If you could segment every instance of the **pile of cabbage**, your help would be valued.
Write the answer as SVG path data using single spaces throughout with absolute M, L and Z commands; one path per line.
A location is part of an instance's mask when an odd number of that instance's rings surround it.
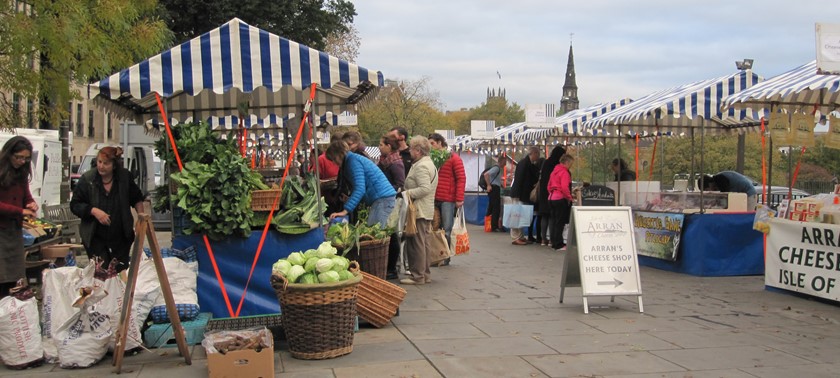
M 342 256 L 336 255 L 337 251 L 329 242 L 324 242 L 316 249 L 311 249 L 304 252 L 293 252 L 287 258 L 278 260 L 272 267 L 272 274 L 284 277 L 289 283 L 302 284 L 332 283 L 347 280 L 355 276 L 348 270 L 351 261 Z

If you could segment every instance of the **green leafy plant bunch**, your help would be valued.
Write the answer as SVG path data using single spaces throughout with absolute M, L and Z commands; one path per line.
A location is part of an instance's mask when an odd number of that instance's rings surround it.
M 192 223 L 185 226 L 184 234 L 202 233 L 215 240 L 234 235 L 245 237 L 250 236 L 253 214 L 250 194 L 252 190 L 269 188 L 263 183 L 260 174 L 251 170 L 246 159 L 242 158 L 231 139 L 221 140 L 215 137 L 206 123 L 182 124 L 176 128 L 177 136 L 175 137 L 184 167 L 183 171 L 171 175 L 171 179 L 177 186 L 177 190 L 172 196 L 172 202 L 186 213 Z M 167 156 L 159 141 L 156 147 L 164 160 L 174 162 L 174 154 Z

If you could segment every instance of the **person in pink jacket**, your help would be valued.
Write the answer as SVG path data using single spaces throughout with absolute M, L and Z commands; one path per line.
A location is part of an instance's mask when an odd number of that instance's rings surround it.
M 550 225 L 550 236 L 552 248 L 556 250 L 565 250 L 566 245 L 563 236 L 563 230 L 565 225 L 569 223 L 572 203 L 571 187 L 572 181 L 571 179 L 570 168 L 574 160 L 573 156 L 566 154 L 560 158 L 559 164 L 552 171 L 547 185 L 549 205 L 551 210 Z

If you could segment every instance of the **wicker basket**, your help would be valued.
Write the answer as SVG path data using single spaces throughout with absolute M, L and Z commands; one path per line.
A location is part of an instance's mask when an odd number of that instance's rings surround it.
M 277 189 L 272 189 L 270 190 L 255 190 L 251 192 L 251 206 L 252 210 L 257 211 L 264 211 L 279 210 L 281 200 L 277 200 L 277 204 L 272 210 L 272 206 L 276 197 L 280 195 L 281 190 Z
M 359 285 L 357 303 L 357 310 L 361 318 L 378 328 L 385 326 L 395 315 L 400 305 L 406 296 L 406 292 L 403 288 L 365 272 L 362 272 L 364 279 Z
M 390 237 L 380 240 L 362 241 L 359 243 L 357 260 L 362 271 L 382 279 L 386 279 Z
M 354 278 L 336 283 L 308 284 L 289 284 L 283 276 L 271 275 L 271 283 L 280 302 L 282 320 L 291 355 L 295 358 L 309 360 L 334 358 L 352 352 L 355 325 L 357 313 L 356 305 L 358 285 L 364 277 L 356 270 Z

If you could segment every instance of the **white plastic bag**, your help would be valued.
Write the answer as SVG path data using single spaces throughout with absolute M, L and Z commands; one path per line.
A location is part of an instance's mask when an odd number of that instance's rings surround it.
M 92 366 L 102 359 L 108 351 L 108 345 L 111 339 L 113 332 L 109 316 L 96 310 L 95 305 L 109 294 L 98 286 L 94 286 L 81 289 L 79 299 L 74 303 L 74 307 L 81 307 L 80 311 L 58 329 L 54 336 L 57 345 L 59 357 L 59 366 L 63 368 L 83 368 Z
M 58 352 L 53 336 L 60 326 L 67 322 L 79 309 L 72 306 L 77 297 L 79 288 L 92 285 L 93 278 L 93 264 L 89 268 L 83 269 L 76 267 L 63 267 L 52 269 L 45 269 L 42 274 L 42 296 L 42 321 L 44 354 L 47 362 L 54 363 L 58 361 Z
M 43 362 L 44 352 L 40 335 L 40 330 L 38 306 L 31 289 L 25 288 L 12 295 L 6 297 L 0 300 L 0 356 L 7 367 L 14 369 L 20 369 L 37 365 Z M 23 282 L 19 281 L 19 286 L 23 286 Z
M 108 294 L 94 306 L 95 310 L 103 314 L 107 314 L 113 331 L 108 346 L 109 351 L 115 350 L 116 336 L 121 315 L 126 284 L 118 274 L 101 281 L 97 280 L 97 284 L 102 286 Z M 131 350 L 142 346 L 142 336 L 140 330 L 142 321 L 148 316 L 148 312 L 151 306 L 147 304 L 145 315 L 141 314 L 136 311 L 136 304 L 134 300 L 132 303 L 132 310 L 129 317 L 129 324 L 126 339 L 125 350 Z M 143 320 L 137 321 L 142 316 Z
M 197 262 L 188 263 L 176 257 L 163 258 L 164 265 L 169 282 L 172 294 L 181 320 L 190 320 L 196 318 L 199 312 L 198 300 L 196 291 L 197 283 Z M 158 282 L 158 295 L 151 312 L 153 320 L 157 323 L 165 322 L 169 321 L 165 306 L 165 299 L 159 289 L 160 286 Z M 153 262 L 151 260 L 153 277 L 157 283 L 157 275 L 153 268 Z

